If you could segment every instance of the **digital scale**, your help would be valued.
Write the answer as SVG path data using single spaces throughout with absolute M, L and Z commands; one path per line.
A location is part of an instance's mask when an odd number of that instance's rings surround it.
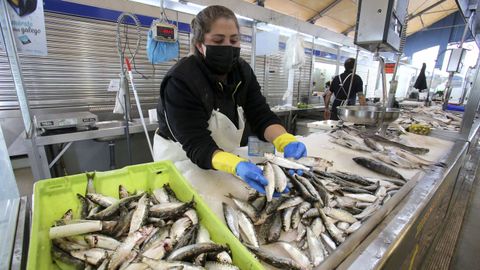
M 44 135 L 52 133 L 62 133 L 96 129 L 96 122 L 98 121 L 98 117 L 96 115 L 89 112 L 76 112 L 72 113 L 60 113 L 40 115 L 34 115 L 34 124 L 36 129 L 40 131 L 41 135 Z
M 157 41 L 166 42 L 176 42 L 178 37 L 178 31 L 176 26 L 174 25 L 158 21 L 154 23 L 152 27 L 153 39 Z

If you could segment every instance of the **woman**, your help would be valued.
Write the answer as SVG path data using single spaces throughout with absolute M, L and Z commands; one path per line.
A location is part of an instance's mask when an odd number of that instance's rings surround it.
M 252 163 L 229 152 L 239 147 L 246 121 L 250 124 L 254 133 L 260 138 L 273 143 L 278 151 L 283 152 L 285 157 L 299 158 L 306 155 L 305 145 L 299 142 L 280 125 L 280 120 L 270 109 L 260 91 L 260 87 L 250 66 L 240 56 L 240 33 L 237 19 L 232 11 L 222 6 L 209 6 L 200 12 L 192 22 L 192 42 L 194 54 L 180 60 L 166 75 L 161 84 L 160 99 L 157 109 L 159 124 L 154 143 L 154 152 L 155 160 L 169 159 L 175 161 L 190 159 L 194 163 L 203 169 L 214 169 L 237 175 L 255 189 L 263 193 L 267 180 L 263 177 L 262 170 Z

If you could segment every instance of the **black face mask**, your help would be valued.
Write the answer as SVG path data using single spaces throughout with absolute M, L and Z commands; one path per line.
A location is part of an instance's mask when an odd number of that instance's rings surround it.
M 205 61 L 207 66 L 213 73 L 221 75 L 229 73 L 234 65 L 237 63 L 240 53 L 240 48 L 231 46 L 222 46 L 206 45 L 206 54 Z

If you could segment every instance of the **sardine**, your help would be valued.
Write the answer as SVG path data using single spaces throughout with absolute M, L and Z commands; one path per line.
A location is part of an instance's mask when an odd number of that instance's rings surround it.
M 281 257 L 276 256 L 276 255 L 265 250 L 260 248 L 249 245 L 246 246 L 261 260 L 267 263 L 267 264 L 271 265 L 280 269 L 299 270 L 305 270 L 300 265 L 293 260 L 287 258 Z
M 293 160 L 295 159 L 290 159 L 290 160 L 308 167 L 313 167 L 318 169 L 325 170 L 328 168 L 333 166 L 333 161 L 331 161 L 324 159 L 320 157 L 306 156 L 308 157 L 302 157 L 299 159 Z
M 345 232 L 345 231 L 350 225 L 350 223 L 345 222 L 341 221 L 337 223 L 336 226 L 339 229 Z
M 283 171 L 279 166 L 275 164 L 271 164 L 272 168 L 273 168 L 275 183 L 275 190 L 280 193 L 284 191 L 287 186 L 288 182 L 288 178 L 287 177 Z
M 298 242 L 302 240 L 306 235 L 306 226 L 304 224 L 300 223 L 297 229 L 297 235 L 295 240 Z
M 306 212 L 311 208 L 312 208 L 312 205 L 308 202 L 304 202 L 306 201 L 302 202 L 298 207 L 300 216 L 301 215 L 302 215 Z
M 265 208 L 266 204 L 266 197 L 264 196 L 260 196 L 251 202 L 251 204 L 257 211 L 257 213 L 262 211 Z
M 396 171 L 388 167 L 377 161 L 368 158 L 360 157 L 356 157 L 352 159 L 358 164 L 366 168 L 378 173 L 388 176 L 400 179 L 406 181 L 406 179 Z
M 263 172 L 264 175 L 268 182 L 267 186 L 265 186 L 265 190 L 266 194 L 267 202 L 269 202 L 272 200 L 274 191 L 275 191 L 275 177 L 272 165 L 268 162 L 265 165 Z
M 223 207 L 223 211 L 226 223 L 230 230 L 234 235 L 236 237 L 240 240 L 240 236 L 239 225 L 238 216 L 236 210 L 232 208 L 225 203 L 223 201 L 222 205 Z
M 175 250 L 188 245 L 195 244 L 196 242 L 196 235 L 198 231 L 198 224 L 191 226 L 178 238 L 177 242 L 174 246 L 173 250 Z
M 445 164 L 441 163 L 439 163 L 427 160 L 416 155 L 407 151 L 393 148 L 389 150 L 392 151 L 399 156 L 408 160 L 414 163 L 419 164 L 422 166 L 429 166 L 433 165 L 443 167 L 445 167 Z
M 323 222 L 328 232 L 333 238 L 338 245 L 343 242 L 345 241 L 345 239 L 343 235 L 343 232 L 338 229 L 334 224 L 333 220 L 325 215 L 323 211 L 320 208 L 319 212 Z
M 318 237 L 320 236 L 320 234 L 325 232 L 325 228 L 321 219 L 321 218 L 318 217 L 313 220 L 311 225 L 310 227 L 315 236 Z
M 148 265 L 151 269 L 156 270 L 166 270 L 164 269 L 173 270 L 200 270 L 204 269 L 204 268 L 200 266 L 196 266 L 190 263 L 178 261 L 155 260 L 147 258 L 142 258 L 142 262 Z
M 292 215 L 291 226 L 292 229 L 297 229 L 299 225 L 301 220 L 301 217 L 298 206 L 293 211 Z
M 89 205 L 87 199 L 80 194 L 77 193 L 77 198 L 79 199 L 81 207 L 80 216 L 81 219 L 86 219 L 89 213 L 89 208 L 88 210 Z
M 256 247 L 260 246 L 259 245 L 258 240 L 256 236 L 255 229 L 252 223 L 248 217 L 243 213 L 242 212 L 238 212 L 238 216 L 239 230 L 242 235 L 242 239 L 244 239 L 247 243 Z
M 216 252 L 226 251 L 228 247 L 214 243 L 199 243 L 197 244 L 196 244 L 185 246 L 172 252 L 167 258 L 167 260 L 172 261 L 183 261 L 191 259 L 196 257 L 201 254 L 205 253 Z
M 394 146 L 412 153 L 415 154 L 425 154 L 429 152 L 429 149 L 425 148 L 415 147 L 409 146 L 396 142 L 387 139 L 378 135 L 371 135 L 370 138 L 379 143 L 385 146 Z
M 199 223 L 198 216 L 195 210 L 194 209 L 190 209 L 186 211 L 185 210 L 184 216 L 188 217 L 192 222 L 193 225 L 195 225 Z
M 291 222 L 292 216 L 294 209 L 294 207 L 292 207 L 285 209 L 282 213 L 282 227 L 285 232 L 291 231 L 290 230 L 291 226 Z
M 392 166 L 400 168 L 412 169 L 416 169 L 420 168 L 418 164 L 416 164 L 412 163 L 407 160 L 395 155 L 396 154 L 388 153 L 382 153 L 372 152 L 371 155 L 377 160 Z
M 174 222 L 170 230 L 170 237 L 173 241 L 177 241 L 185 232 L 192 224 L 192 221 L 187 217 L 182 217 Z
M 346 222 L 352 224 L 350 223 L 354 223 L 358 220 L 349 213 L 340 209 L 326 207 L 322 209 L 326 215 L 331 217 L 337 220 Z
M 310 256 L 313 266 L 318 266 L 325 258 L 325 248 L 323 244 L 319 238 L 315 234 L 311 229 L 307 227 L 306 229 L 307 231 L 307 239 L 310 255 Z
M 162 259 L 165 255 L 173 250 L 174 242 L 171 238 L 166 238 L 160 241 L 157 241 L 142 253 L 142 257 L 158 260 Z
M 258 216 L 257 211 L 252 205 L 247 202 L 234 197 L 232 194 L 228 194 L 228 196 L 227 197 L 231 199 L 238 208 L 239 210 L 243 212 L 254 222 L 258 219 Z
M 222 263 L 218 262 L 209 261 L 205 263 L 205 269 L 208 270 L 238 270 L 240 269 L 236 266 L 231 264 Z
M 100 234 L 90 234 L 85 236 L 85 239 L 88 244 L 93 248 L 98 248 L 112 250 L 116 250 L 116 249 L 121 243 L 115 239 L 110 237 L 105 236 Z
M 354 216 L 355 218 L 362 219 L 362 220 L 372 215 L 373 215 L 374 212 L 380 208 L 380 204 L 381 200 L 376 200 L 376 201 L 364 209 L 361 213 Z
M 114 270 L 118 269 L 123 262 L 127 259 L 127 257 L 135 246 L 141 244 L 145 239 L 149 235 L 153 229 L 153 227 L 142 227 L 137 231 L 130 234 L 117 248 L 111 257 L 108 267 L 109 270 Z
M 337 246 L 335 242 L 325 233 L 322 233 L 320 234 L 321 238 L 325 244 L 326 247 L 328 252 L 331 253 L 335 250 Z
M 95 194 L 96 192 L 94 185 L 95 172 L 88 173 L 88 172 L 86 173 L 87 179 L 87 183 L 85 195 L 91 193 Z
M 56 246 L 66 252 L 70 252 L 70 251 L 87 249 L 90 247 L 83 245 L 66 240 L 66 238 L 55 238 L 57 239 L 52 239 L 52 244 Z
M 103 194 L 95 193 L 90 193 L 86 194 L 86 198 L 87 198 L 95 203 L 104 207 L 108 207 L 117 202 L 119 200 L 117 199 L 112 197 L 101 195 Z
M 296 206 L 300 204 L 305 201 L 300 197 L 292 197 L 283 202 L 277 209 L 277 211 L 292 207 Z
M 379 143 L 368 137 L 365 137 L 364 140 L 365 145 L 366 145 L 373 150 L 378 152 L 382 152 L 384 149 L 384 147 Z
M 311 267 L 310 262 L 307 256 L 300 250 L 296 247 L 286 242 L 277 242 L 278 247 L 279 246 L 287 252 L 295 262 L 299 265 L 304 269 L 310 269 Z
M 125 270 L 146 270 L 150 268 L 147 264 L 143 263 L 131 263 L 129 266 L 124 269 Z
M 273 163 L 281 167 L 291 169 L 298 170 L 302 170 L 306 171 L 310 170 L 309 168 L 303 165 L 293 161 L 280 157 L 270 153 L 265 153 L 265 158 L 272 163 Z
M 126 259 L 119 268 L 119 270 L 123 270 L 127 268 L 137 257 L 139 252 L 133 251 L 126 257 Z
M 88 217 L 88 219 L 98 219 L 102 220 L 108 218 L 116 213 L 120 208 L 120 207 L 140 198 L 143 196 L 143 192 L 139 194 L 135 195 L 125 198 L 118 200 L 103 210 L 95 214 Z
M 267 240 L 269 242 L 274 242 L 278 240 L 280 236 L 282 228 L 282 221 L 281 216 L 279 213 L 275 213 L 274 215 L 273 222 L 268 235 Z
M 88 263 L 96 266 L 100 264 L 100 262 L 106 258 L 107 254 L 106 250 L 99 248 L 91 248 L 93 249 L 81 250 L 71 251 L 70 254 L 74 257 L 78 259 L 83 260 Z
M 129 192 L 126 189 L 123 185 L 119 185 L 119 198 L 122 199 L 130 196 Z
M 155 205 L 149 208 L 149 215 L 153 217 L 156 217 L 164 219 L 173 219 L 181 216 L 188 210 L 193 207 L 194 203 L 193 199 L 192 201 L 191 201 L 187 203 L 181 203 L 175 202 Z
M 170 201 L 169 196 L 167 192 L 164 188 L 158 188 L 153 191 L 153 196 L 157 202 L 158 204 L 169 203 Z
M 370 203 L 374 202 L 377 198 L 376 196 L 368 194 L 360 194 L 344 193 L 344 197 L 348 197 L 353 199 L 366 202 L 370 202 Z
M 84 268 L 84 262 L 72 256 L 68 253 L 53 245 L 51 249 L 52 258 L 56 261 L 60 261 L 73 267 L 74 269 L 79 270 L 83 270 Z
M 345 231 L 347 234 L 350 234 L 354 232 L 359 229 L 362 224 L 360 221 L 357 222 L 349 226 Z
M 146 193 L 140 199 L 134 212 L 131 220 L 129 232 L 132 233 L 138 230 L 144 223 L 148 213 L 147 210 L 147 205 L 149 204 L 149 200 Z

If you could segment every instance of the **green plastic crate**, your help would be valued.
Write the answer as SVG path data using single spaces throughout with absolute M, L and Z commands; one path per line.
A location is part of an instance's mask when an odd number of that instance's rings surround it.
M 229 245 L 232 252 L 233 262 L 242 269 L 264 269 L 260 263 L 239 241 L 208 207 L 203 200 L 177 170 L 171 161 L 167 161 L 158 162 L 129 166 L 121 169 L 104 172 L 96 172 L 94 184 L 97 192 L 110 196 L 118 198 L 118 187 L 121 183 L 129 191 L 141 190 L 150 191 L 168 183 L 179 199 L 184 202 L 190 201 L 193 197 L 196 204 L 196 209 L 201 223 L 209 232 L 213 241 Z M 85 194 L 87 179 L 86 174 L 75 175 L 39 181 L 34 184 L 33 217 L 29 247 L 27 269 L 59 269 L 52 260 L 50 252 L 51 244 L 49 237 L 49 229 L 54 221 L 58 219 L 69 209 L 74 210 L 74 218 L 77 218 L 80 208 L 80 203 L 76 197 L 76 193 Z M 73 267 L 62 265 L 61 269 L 68 269 Z

